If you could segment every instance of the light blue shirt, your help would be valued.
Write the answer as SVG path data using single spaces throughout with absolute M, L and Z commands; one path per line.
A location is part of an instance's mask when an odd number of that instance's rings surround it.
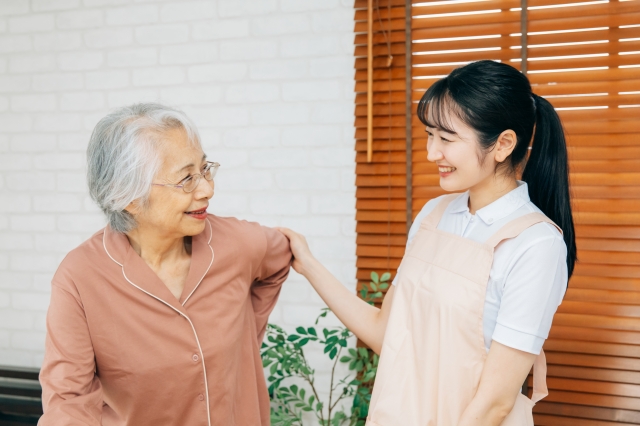
M 565 294 L 567 282 L 566 247 L 561 233 L 551 224 L 539 223 L 522 232 L 518 237 L 505 241 L 496 248 L 487 288 L 484 307 L 483 326 L 485 346 L 488 351 L 493 340 L 510 347 L 538 355 L 549 332 L 553 317 Z M 527 183 L 518 181 L 518 187 L 472 215 L 468 207 L 468 192 L 463 193 L 449 204 L 439 224 L 438 229 L 482 243 L 509 222 L 528 213 L 542 212 L 529 200 Z M 438 197 L 427 202 L 416 218 L 409 232 L 408 243 L 412 240 L 418 231 L 421 221 L 431 212 L 442 197 Z

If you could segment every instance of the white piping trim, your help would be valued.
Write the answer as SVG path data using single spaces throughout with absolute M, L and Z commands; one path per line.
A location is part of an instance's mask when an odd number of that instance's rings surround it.
M 204 378 L 206 398 L 206 402 L 208 419 L 208 426 L 211 426 L 211 418 L 209 396 L 208 383 L 206 371 L 206 367 L 204 361 L 204 356 L 198 337 L 197 333 L 193 324 L 189 317 L 175 308 L 165 301 L 149 292 L 148 292 L 129 280 L 125 273 L 123 264 L 118 262 L 111 256 L 106 247 L 105 239 L 106 229 L 103 235 L 103 246 L 109 258 L 121 267 L 122 274 L 126 281 L 136 288 L 148 295 L 164 304 L 175 311 L 186 319 L 190 324 L 196 340 L 202 363 Z
M 183 307 L 195 291 L 197 289 L 204 278 L 209 271 L 214 259 L 214 253 L 212 248 L 210 244 L 212 237 L 212 230 L 211 225 L 207 217 L 207 222 L 209 229 L 209 239 L 207 243 L 209 246 L 211 253 L 211 260 L 209 265 L 206 271 L 205 271 L 200 279 L 194 288 L 191 292 L 185 299 L 182 303 Z

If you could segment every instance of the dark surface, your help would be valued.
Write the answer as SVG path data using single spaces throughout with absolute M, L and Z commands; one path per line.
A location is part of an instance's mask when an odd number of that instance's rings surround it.
M 35 425 L 42 414 L 41 389 L 38 379 L 39 369 L 35 368 L 0 366 L 0 426 L 12 426 Z

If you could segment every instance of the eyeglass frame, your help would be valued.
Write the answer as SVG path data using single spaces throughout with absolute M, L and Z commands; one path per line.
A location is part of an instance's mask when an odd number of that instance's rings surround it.
M 211 180 L 204 177 L 203 173 L 199 173 L 193 174 L 183 179 L 176 184 L 166 184 L 152 183 L 152 185 L 157 186 L 167 186 L 171 187 L 180 188 L 186 193 L 190 193 L 194 191 L 198 186 L 202 178 L 209 182 L 212 182 L 215 176 L 220 165 L 218 162 L 207 161 L 205 167 L 209 166 L 208 170 L 211 170 Z M 194 187 L 191 191 L 186 191 L 185 184 L 181 183 L 188 179 L 196 179 Z

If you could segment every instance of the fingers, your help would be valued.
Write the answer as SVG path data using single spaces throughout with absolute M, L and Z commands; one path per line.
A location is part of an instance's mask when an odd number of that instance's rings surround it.
M 282 227 L 276 227 L 273 229 L 275 229 L 284 234 L 290 241 L 295 239 L 300 240 L 305 240 L 303 236 L 300 234 L 288 228 Z
M 276 227 L 272 228 L 282 233 L 286 236 L 289 237 L 293 231 L 291 229 L 283 227 Z

